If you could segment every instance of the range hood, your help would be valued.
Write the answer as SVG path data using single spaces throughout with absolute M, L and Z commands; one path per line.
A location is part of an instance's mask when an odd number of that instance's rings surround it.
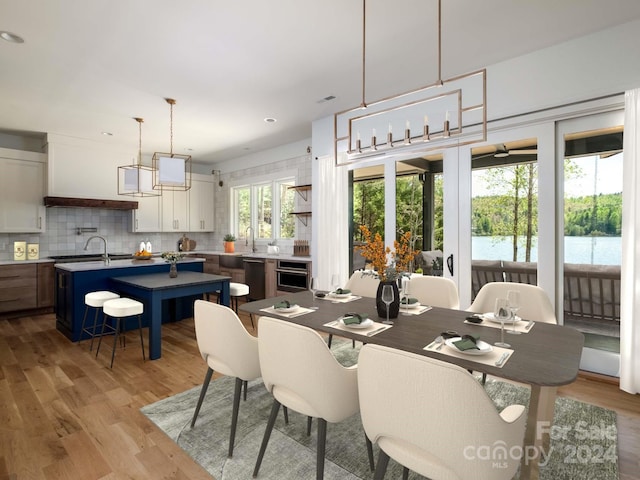
M 138 201 L 124 201 L 114 200 L 94 199 L 63 197 L 57 197 L 48 196 L 44 197 L 44 207 L 65 207 L 88 208 L 97 208 L 119 210 L 132 210 L 138 208 Z

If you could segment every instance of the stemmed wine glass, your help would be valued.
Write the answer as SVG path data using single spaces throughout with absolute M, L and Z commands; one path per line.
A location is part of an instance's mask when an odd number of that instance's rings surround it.
M 511 312 L 509 308 L 508 300 L 505 298 L 496 298 L 495 302 L 494 313 L 495 317 L 501 324 L 501 342 L 496 342 L 493 344 L 500 347 L 509 348 L 510 344 L 504 342 L 504 322 L 510 318 L 511 318 Z
M 405 303 L 402 315 L 405 316 L 410 316 L 409 309 L 409 302 L 410 292 L 409 294 L 410 286 L 410 278 L 402 277 L 401 283 L 402 289 L 401 300 L 400 305 L 403 306 L 402 302 L 403 298 L 407 302 Z
M 506 333 L 513 334 L 518 334 L 522 333 L 516 330 L 516 313 L 520 306 L 520 292 L 515 290 L 509 290 L 507 293 L 508 306 L 511 312 L 512 316 L 512 322 L 513 328 Z
M 383 285 L 381 299 L 386 305 L 386 319 L 381 323 L 392 325 L 393 322 L 389 320 L 389 309 L 390 305 L 394 300 L 394 293 L 392 285 Z
M 340 276 L 337 274 L 332 274 L 331 284 L 333 289 L 333 293 L 336 293 L 337 289 L 340 288 Z
M 311 291 L 312 295 L 312 307 L 309 307 L 314 310 L 318 309 L 318 308 L 315 304 L 316 298 L 316 294 L 318 290 L 318 279 L 314 277 L 313 276 L 310 280 L 309 285 L 309 290 Z

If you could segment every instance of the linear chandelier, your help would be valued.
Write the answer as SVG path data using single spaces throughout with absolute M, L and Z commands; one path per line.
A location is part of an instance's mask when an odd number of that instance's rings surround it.
M 137 162 L 133 164 L 118 167 L 118 195 L 127 195 L 137 197 L 160 196 L 162 190 L 154 190 L 153 186 L 154 168 L 142 164 L 142 158 L 141 139 L 143 118 L 135 117 L 136 122 L 138 122 L 139 136 L 139 145 Z
M 165 98 L 165 100 L 170 106 L 170 153 L 154 153 L 152 160 L 154 170 L 153 183 L 153 188 L 157 190 L 180 190 L 185 191 L 191 189 L 191 167 L 192 163 L 190 155 L 173 154 L 173 107 L 177 101 L 170 98 Z
M 486 68 L 442 81 L 441 64 L 441 0 L 438 0 L 438 29 L 437 66 L 438 78 L 435 83 L 368 103 L 365 98 L 366 84 L 366 0 L 363 0 L 362 53 L 362 99 L 360 105 L 334 114 L 334 152 L 336 165 L 343 165 L 377 157 L 411 154 L 418 155 L 434 150 L 486 141 L 487 131 L 486 98 Z M 339 157 L 338 152 L 347 152 Z

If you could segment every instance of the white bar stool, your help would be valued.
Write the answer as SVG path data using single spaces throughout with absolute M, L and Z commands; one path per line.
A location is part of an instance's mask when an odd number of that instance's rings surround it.
M 96 335 L 98 316 L 99 311 L 103 308 L 104 303 L 109 300 L 120 298 L 120 295 L 116 293 L 108 291 L 93 291 L 95 292 L 90 292 L 85 295 L 84 299 L 86 307 L 81 327 L 80 337 L 79 340 L 82 340 L 83 333 L 87 333 L 91 337 L 90 351 L 92 351 L 94 339 Z M 88 314 L 90 308 L 95 308 L 95 314 L 93 326 L 94 327 L 86 326 L 86 321 Z
M 138 328 L 140 336 L 140 340 L 142 349 L 143 361 L 145 360 L 144 344 L 142 334 L 141 315 L 145 309 L 141 302 L 128 298 L 117 298 L 105 302 L 103 306 L 104 318 L 100 338 L 96 352 L 96 358 L 97 358 L 105 328 L 109 329 L 114 334 L 114 340 L 110 368 L 112 368 L 113 364 L 118 336 L 122 330 L 122 319 L 136 315 L 138 316 Z M 115 325 L 107 325 L 107 317 L 112 317 L 116 319 Z
M 229 286 L 230 296 L 230 305 L 234 311 L 238 314 L 238 297 L 247 297 L 250 292 L 249 286 L 246 284 L 234 282 L 230 282 Z M 217 291 L 217 303 L 220 304 L 221 302 L 220 293 L 221 292 Z M 253 328 L 255 328 L 252 314 L 250 317 L 251 323 Z M 209 296 L 207 293 L 207 300 L 209 300 Z

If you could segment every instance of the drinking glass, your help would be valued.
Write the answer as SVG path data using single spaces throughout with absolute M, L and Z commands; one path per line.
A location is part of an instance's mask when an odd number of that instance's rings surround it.
M 333 290 L 334 294 L 339 287 L 340 289 L 340 276 L 337 274 L 333 274 L 332 276 L 331 283 Z
M 316 298 L 316 294 L 319 288 L 318 287 L 318 279 L 314 277 L 313 276 L 310 280 L 309 285 L 309 290 L 311 291 L 312 295 L 312 307 L 309 307 L 314 310 L 319 309 L 317 308 L 319 307 L 315 306 Z
M 513 334 L 518 334 L 522 333 L 516 330 L 516 313 L 520 306 L 520 292 L 515 290 L 509 290 L 507 293 L 507 299 L 509 308 L 512 314 L 512 322 L 513 328 L 506 333 Z
M 401 307 L 402 305 L 402 299 L 406 299 L 407 302 L 403 311 L 402 316 L 410 316 L 409 309 L 409 304 L 410 292 L 409 294 L 410 286 L 410 279 L 406 277 L 402 277 L 401 282 L 402 289 L 401 300 Z
M 495 317 L 501 324 L 501 342 L 496 342 L 493 344 L 500 347 L 509 348 L 510 344 L 504 342 L 504 322 L 510 318 L 511 318 L 511 312 L 509 308 L 508 300 L 505 298 L 496 298 L 495 302 L 494 313 Z
M 382 293 L 381 297 L 382 301 L 386 304 L 386 319 L 381 323 L 389 324 L 393 324 L 393 322 L 389 320 L 389 309 L 390 305 L 394 300 L 394 293 L 392 285 L 383 285 Z

